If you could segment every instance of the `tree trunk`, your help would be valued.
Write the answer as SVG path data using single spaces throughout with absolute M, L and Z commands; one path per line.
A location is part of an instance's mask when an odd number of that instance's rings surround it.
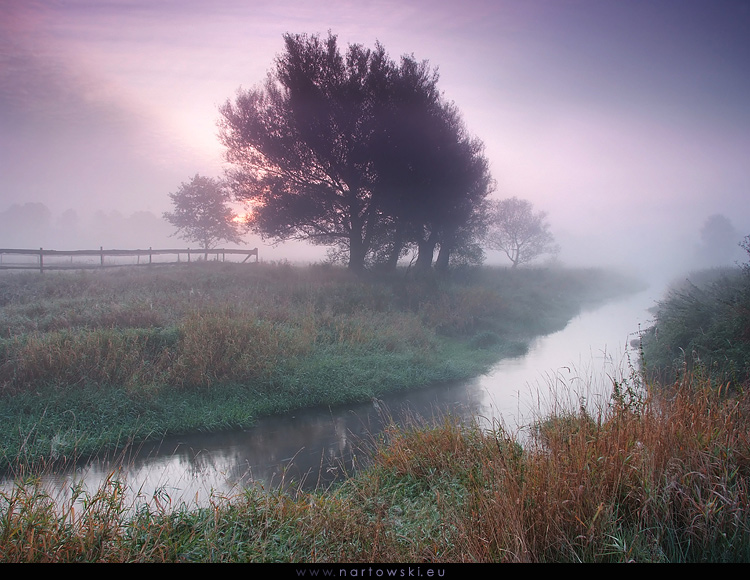
M 441 243 L 440 248 L 437 259 L 435 264 L 435 268 L 441 271 L 445 271 L 448 269 L 450 254 L 451 250 L 450 245 Z
M 359 235 L 352 235 L 350 239 L 348 268 L 353 271 L 358 272 L 364 271 L 364 265 L 366 250 L 364 245 Z
M 418 256 L 415 265 L 415 269 L 425 270 L 430 268 L 432 264 L 436 242 L 432 240 L 432 236 L 427 240 L 418 242 Z
M 392 271 L 396 269 L 402 250 L 404 246 L 401 228 L 397 226 L 394 235 L 394 239 L 393 246 L 385 264 L 387 270 Z
M 365 268 L 365 260 L 370 244 L 370 236 L 368 233 L 368 219 L 370 214 L 369 210 L 362 212 L 362 207 L 360 202 L 354 192 L 357 190 L 353 187 L 349 187 L 348 210 L 350 214 L 349 249 L 349 257 L 348 268 L 353 271 L 358 272 L 363 272 Z

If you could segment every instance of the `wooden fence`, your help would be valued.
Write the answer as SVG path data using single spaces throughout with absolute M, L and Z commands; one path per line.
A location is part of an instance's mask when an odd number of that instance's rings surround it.
M 255 262 L 258 262 L 258 249 L 243 250 L 239 249 L 181 249 L 105 250 L 101 246 L 99 250 L 46 250 L 42 248 L 36 249 L 0 249 L 0 269 L 20 269 L 45 271 L 67 269 L 71 270 L 142 265 L 165 265 L 191 262 L 191 256 L 198 256 L 206 261 L 210 255 L 216 260 L 225 261 L 227 255 L 245 256 L 241 263 L 246 263 L 251 256 L 255 256 Z M 164 261 L 162 256 L 176 256 L 176 259 Z

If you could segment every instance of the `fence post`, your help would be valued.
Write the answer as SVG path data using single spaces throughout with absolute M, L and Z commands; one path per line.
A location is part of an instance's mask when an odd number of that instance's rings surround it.
M 152 247 L 149 247 L 149 265 L 153 264 L 152 263 Z
M 43 248 L 40 247 L 39 255 L 40 273 L 44 272 L 43 271 Z
M 104 257 L 103 246 L 100 246 L 100 266 L 103 267 L 104 265 Z

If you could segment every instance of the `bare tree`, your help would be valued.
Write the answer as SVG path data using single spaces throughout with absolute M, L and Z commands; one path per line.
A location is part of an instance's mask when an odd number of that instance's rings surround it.
M 556 254 L 559 250 L 549 229 L 549 224 L 545 221 L 546 213 L 541 211 L 535 211 L 531 202 L 514 197 L 490 203 L 490 224 L 487 236 L 487 244 L 492 249 L 503 251 L 512 263 L 512 268 L 516 268 L 520 264 L 528 263 L 545 254 Z

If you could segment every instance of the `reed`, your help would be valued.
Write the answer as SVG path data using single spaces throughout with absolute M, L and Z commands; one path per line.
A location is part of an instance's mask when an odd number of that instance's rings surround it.
M 671 383 L 685 373 L 703 373 L 718 381 L 741 384 L 750 378 L 750 283 L 750 272 L 746 264 L 744 268 L 718 268 L 690 273 L 684 281 L 673 285 L 656 309 L 656 324 L 644 332 L 642 343 L 644 359 L 648 372 L 655 378 Z
M 165 510 L 158 502 L 131 508 L 122 504 L 122 485 L 114 476 L 88 497 L 79 489 L 67 505 L 55 508 L 37 481 L 27 481 L 0 495 L 0 562 L 54 561 L 169 562 L 449 562 L 750 562 L 750 515 L 747 510 L 750 475 L 749 396 L 698 377 L 686 377 L 670 391 L 653 390 L 637 398 L 622 397 L 623 385 L 612 386 L 612 399 L 596 411 L 564 405 L 537 421 L 537 428 L 523 441 L 498 423 L 489 429 L 443 417 L 430 420 L 415 418 L 411 425 L 387 429 L 373 450 L 368 468 L 334 487 L 309 492 L 251 488 L 231 497 L 215 497 L 208 507 Z

